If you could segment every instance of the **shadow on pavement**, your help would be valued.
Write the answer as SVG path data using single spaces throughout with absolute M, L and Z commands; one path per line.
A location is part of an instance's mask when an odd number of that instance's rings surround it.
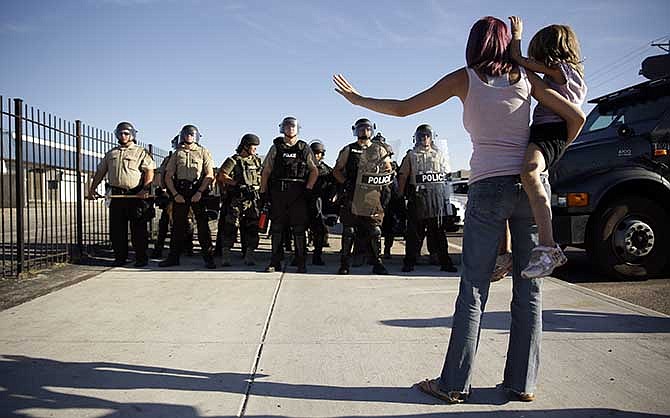
M 670 318 L 639 315 L 568 310 L 544 310 L 543 315 L 543 330 L 547 332 L 582 332 L 605 333 L 670 333 Z M 415 328 L 451 328 L 453 317 L 436 317 L 431 318 L 381 320 L 380 323 L 389 326 Z M 498 330 L 509 331 L 511 317 L 509 312 L 505 311 L 485 312 L 482 318 L 482 328 Z
M 243 373 L 212 373 L 148 366 L 103 362 L 63 362 L 49 359 L 10 355 L 0 357 L 0 386 L 4 389 L 0 394 L 0 415 L 4 417 L 26 417 L 23 411 L 36 408 L 46 410 L 85 409 L 111 410 L 107 415 L 99 415 L 107 418 L 124 416 L 193 418 L 201 416 L 196 408 L 186 405 L 137 402 L 117 402 L 93 396 L 65 393 L 75 389 L 125 390 L 146 389 L 231 393 L 245 396 L 250 375 Z M 251 389 L 251 396 L 314 400 L 333 400 L 359 402 L 383 402 L 407 404 L 442 404 L 442 402 L 426 395 L 411 387 L 343 387 L 316 385 L 287 384 L 255 380 Z M 660 415 L 594 408 L 590 409 L 525 410 L 521 413 L 527 417 L 559 418 L 578 417 L 660 417 Z M 503 405 L 509 403 L 503 392 L 495 388 L 475 388 L 468 404 Z M 461 417 L 471 417 L 490 416 L 510 418 L 519 416 L 519 411 L 458 412 L 458 406 L 444 407 Z M 385 415 L 390 418 L 407 418 L 415 416 L 429 418 L 444 416 L 442 412 L 419 415 Z M 254 378 L 261 379 L 269 376 L 261 374 Z

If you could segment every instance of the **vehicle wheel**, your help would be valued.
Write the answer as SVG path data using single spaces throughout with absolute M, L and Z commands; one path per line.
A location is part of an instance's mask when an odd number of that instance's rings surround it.
M 637 196 L 630 196 L 617 199 L 595 215 L 595 221 L 590 229 L 588 250 L 590 256 L 597 268 L 606 273 L 615 277 L 627 280 L 643 280 L 663 272 L 668 260 L 670 252 L 670 225 L 667 211 L 655 201 Z

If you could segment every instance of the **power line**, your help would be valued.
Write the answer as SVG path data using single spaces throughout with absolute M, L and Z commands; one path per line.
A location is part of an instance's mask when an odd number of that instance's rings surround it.
M 670 38 L 670 35 L 664 35 L 654 39 L 650 43 L 646 43 L 639 47 L 634 48 L 634 49 L 623 56 L 619 57 L 597 69 L 589 74 L 589 81 L 591 81 L 599 76 L 599 74 L 606 74 L 615 66 L 622 63 L 622 61 L 629 61 L 631 56 L 639 55 L 639 54 L 643 53 L 645 49 L 652 48 L 650 44 L 658 41 L 664 39 Z

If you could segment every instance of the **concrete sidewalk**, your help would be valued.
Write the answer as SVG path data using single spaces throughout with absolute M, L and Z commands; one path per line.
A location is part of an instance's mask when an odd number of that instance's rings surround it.
M 118 268 L 0 313 L 0 417 L 350 417 L 433 418 L 454 414 L 460 417 L 653 417 L 670 415 L 670 317 L 553 279 L 545 279 L 543 360 L 537 401 L 530 403 L 509 402 L 495 386 L 501 381 L 508 334 L 511 280 L 494 283 L 484 320 L 470 403 L 459 405 L 445 405 L 411 387 L 416 382 L 439 374 L 445 356 L 459 275 L 441 276 L 433 266 L 419 266 L 412 276 L 372 276 L 368 266 L 355 269 L 353 276 L 335 276 L 336 256 L 328 255 L 326 267 L 308 266 L 309 273 L 257 273 L 236 263 L 236 269 L 205 271 L 199 258 L 186 259 L 177 270 Z M 399 272 L 399 260 L 395 260 L 390 269 Z

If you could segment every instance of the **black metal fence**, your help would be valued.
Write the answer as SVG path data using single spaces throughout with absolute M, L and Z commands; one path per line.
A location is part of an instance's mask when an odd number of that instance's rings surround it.
M 57 263 L 78 261 L 100 248 L 110 247 L 108 211 L 103 200 L 87 200 L 88 187 L 99 163 L 107 151 L 118 145 L 112 133 L 86 125 L 80 120 L 68 121 L 25 105 L 21 99 L 6 99 L 0 96 L 0 154 L 1 158 L 0 177 L 1 224 L 0 253 L 2 277 L 13 277 Z M 158 167 L 167 155 L 165 150 L 140 142 L 151 153 Z M 155 218 L 151 225 L 151 232 L 156 231 Z

